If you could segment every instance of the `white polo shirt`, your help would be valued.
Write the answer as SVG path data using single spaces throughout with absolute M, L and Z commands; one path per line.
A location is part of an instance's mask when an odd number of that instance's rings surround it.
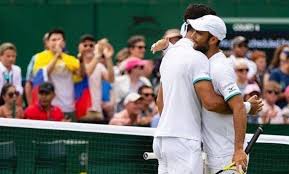
M 162 87 L 163 89 L 163 97 L 164 105 L 160 120 L 154 137 L 177 137 L 197 140 L 201 140 L 201 106 L 197 96 L 193 87 L 193 84 L 201 80 L 210 80 L 209 73 L 209 63 L 207 57 L 203 54 L 193 49 L 193 42 L 186 38 L 183 38 L 168 50 L 162 61 L 160 69 Z
M 21 71 L 20 67 L 16 65 L 12 65 L 12 67 L 10 71 L 0 62 L 0 94 L 2 89 L 4 85 L 4 84 L 8 83 L 13 84 L 18 92 L 22 95 L 23 93 L 22 80 Z
M 204 150 L 209 156 L 218 157 L 222 157 L 232 155 L 234 150 L 234 135 L 233 116 L 232 114 L 228 115 L 220 114 L 215 112 L 211 112 L 203 108 L 202 113 L 202 135 L 204 146 Z M 226 57 L 222 52 L 218 52 L 209 59 L 210 65 L 210 74 L 214 88 L 215 92 L 223 96 L 225 101 L 227 101 L 233 97 L 241 94 L 241 93 L 236 83 L 236 77 L 233 68 L 228 61 Z

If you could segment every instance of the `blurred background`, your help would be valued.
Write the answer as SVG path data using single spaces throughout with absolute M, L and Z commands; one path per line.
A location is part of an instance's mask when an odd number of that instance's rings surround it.
M 127 40 L 131 35 L 138 34 L 145 35 L 148 47 L 159 38 L 161 38 L 166 30 L 170 28 L 181 28 L 183 11 L 189 3 L 199 3 L 206 4 L 213 8 L 226 22 L 228 30 L 228 34 L 227 39 L 223 41 L 222 46 L 226 49 L 230 48 L 230 40 L 234 36 L 239 35 L 243 35 L 250 39 L 249 47 L 253 49 L 256 48 L 268 51 L 268 59 L 271 59 L 273 50 L 279 45 L 283 43 L 288 43 L 289 37 L 288 33 L 289 19 L 288 8 L 289 2 L 284 0 L 260 0 L 256 1 L 246 0 L 222 0 L 218 1 L 208 0 L 200 0 L 196 1 L 186 0 L 0 0 L 0 43 L 7 41 L 14 43 L 18 49 L 17 65 L 27 65 L 31 57 L 32 53 L 42 50 L 42 38 L 44 34 L 51 29 L 56 27 L 61 28 L 65 31 L 67 38 L 67 48 L 71 53 L 76 54 L 77 50 L 77 43 L 81 34 L 90 33 L 99 39 L 104 37 L 108 38 L 117 51 L 125 45 Z M 151 58 L 155 57 L 147 49 L 146 58 Z

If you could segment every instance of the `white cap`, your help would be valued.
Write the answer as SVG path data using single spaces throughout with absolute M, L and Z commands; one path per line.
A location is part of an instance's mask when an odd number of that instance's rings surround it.
M 190 19 L 186 21 L 193 27 L 191 28 L 193 28 L 198 31 L 206 31 L 210 33 L 221 41 L 222 40 L 226 37 L 226 33 L 227 31 L 226 26 L 224 22 L 221 18 L 214 15 L 205 15 L 205 16 L 198 18 L 194 20 Z
M 131 93 L 127 95 L 124 101 L 124 105 L 128 104 L 130 102 L 135 102 L 143 97 L 140 97 L 142 96 L 137 93 Z

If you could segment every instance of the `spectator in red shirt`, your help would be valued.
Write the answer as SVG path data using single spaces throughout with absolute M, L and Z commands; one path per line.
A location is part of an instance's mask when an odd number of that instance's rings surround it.
M 51 104 L 53 99 L 55 96 L 54 86 L 50 83 L 46 82 L 39 86 L 39 94 L 38 92 L 39 103 L 28 107 L 25 111 L 24 116 L 28 119 L 39 120 L 58 121 L 63 121 L 64 119 L 64 115 L 60 108 Z

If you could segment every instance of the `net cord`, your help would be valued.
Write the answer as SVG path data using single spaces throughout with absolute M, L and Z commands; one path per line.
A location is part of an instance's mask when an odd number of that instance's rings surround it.
M 60 130 L 69 131 L 86 132 L 97 133 L 120 134 L 126 135 L 149 136 L 154 136 L 156 129 L 154 128 L 149 128 L 129 126 L 102 125 L 98 124 L 75 123 L 67 122 L 42 121 L 34 120 L 16 119 L 4 118 L 0 118 L 0 127 L 4 127 L 25 128 L 37 129 Z M 262 134 L 257 141 L 257 143 L 265 143 L 280 144 L 289 145 L 289 136 L 277 135 L 268 135 Z M 246 140 L 247 142 L 252 138 L 253 134 L 246 134 Z

